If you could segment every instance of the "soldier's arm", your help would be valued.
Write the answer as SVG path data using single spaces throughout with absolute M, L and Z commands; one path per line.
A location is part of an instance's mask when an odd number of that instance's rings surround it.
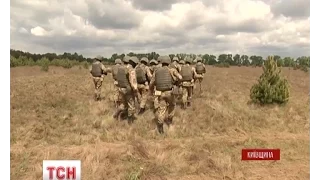
M 137 89 L 137 86 L 136 73 L 134 69 L 131 69 L 129 72 L 129 81 L 131 86 L 134 91 L 138 90 Z
M 198 78 L 200 75 L 197 74 L 195 68 L 193 66 L 192 69 L 194 78 Z
M 206 73 L 206 68 L 204 63 L 203 65 L 204 69 L 204 73 Z
M 155 74 L 153 74 L 153 75 L 150 82 L 149 86 L 150 92 L 153 92 L 155 84 Z
M 176 69 L 172 69 L 171 71 L 171 75 L 172 74 L 175 81 L 180 80 L 182 80 L 182 76 L 180 74 Z
M 108 70 L 107 69 L 101 62 L 101 68 L 104 74 L 106 74 Z
M 149 67 L 146 67 L 147 76 L 149 81 L 152 79 L 152 75 L 151 71 Z

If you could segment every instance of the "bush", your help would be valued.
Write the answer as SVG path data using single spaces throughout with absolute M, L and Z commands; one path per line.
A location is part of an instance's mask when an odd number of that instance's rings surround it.
M 83 64 L 83 66 L 85 69 L 89 69 L 89 64 L 86 60 Z
M 301 70 L 305 72 L 309 72 L 309 67 L 307 66 L 303 66 L 302 65 Z
M 264 63 L 263 69 L 263 73 L 260 77 L 257 84 L 253 85 L 250 91 L 250 96 L 251 100 L 255 103 L 266 104 L 270 104 L 275 103 L 282 104 L 288 102 L 289 98 L 289 85 L 287 80 L 283 78 L 280 77 L 281 69 L 277 67 L 277 63 L 273 58 L 273 56 L 269 57 L 268 56 L 268 60 Z
M 224 67 L 229 68 L 230 66 L 230 64 L 228 63 L 220 63 L 215 66 L 223 68 Z
M 41 65 L 41 70 L 47 72 L 49 69 L 50 62 L 48 58 L 41 58 L 41 59 L 37 61 L 37 63 L 40 67 Z

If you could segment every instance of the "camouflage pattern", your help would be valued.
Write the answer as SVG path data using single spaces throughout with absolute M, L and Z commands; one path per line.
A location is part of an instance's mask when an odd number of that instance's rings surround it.
M 155 113 L 158 124 L 158 129 L 159 133 L 163 133 L 163 124 L 165 121 L 168 125 L 171 124 L 173 118 L 175 113 L 175 102 L 174 98 L 172 94 L 172 90 L 165 91 L 161 91 L 155 90 L 154 92 L 155 98 L 155 103 L 157 103 Z M 170 73 L 173 82 L 178 81 L 182 79 L 181 75 L 174 69 L 167 67 L 162 67 L 162 69 L 167 69 Z M 156 86 L 156 80 L 160 78 L 156 76 L 162 75 L 159 73 L 155 73 L 152 78 L 150 84 L 150 90 L 154 90 L 154 86 Z M 168 114 L 168 116 L 166 119 L 166 114 Z
M 192 76 L 192 79 L 187 81 L 183 81 L 181 85 L 182 85 L 182 99 L 183 107 L 186 108 L 186 105 L 191 105 L 192 93 L 193 93 L 194 79 L 200 76 L 196 73 L 195 68 L 190 66 L 190 61 L 187 61 L 189 62 L 182 67 L 183 68 L 187 68 L 189 69 Z
M 113 80 L 114 78 L 114 83 L 113 88 L 112 90 L 113 94 L 112 98 L 115 105 L 117 108 L 119 105 L 119 96 L 118 85 L 117 76 L 118 70 L 122 65 L 121 66 L 121 61 L 120 59 L 116 59 L 115 63 L 116 63 L 112 68 L 111 72 L 112 74 Z
M 197 62 L 195 66 L 196 72 L 199 74 L 204 74 L 206 71 L 204 64 L 200 63 L 202 62 Z
M 126 79 L 127 77 L 126 82 L 128 82 L 128 86 L 123 86 L 125 85 L 120 86 L 120 80 L 119 83 L 119 98 L 120 104 L 118 108 L 116 113 L 114 114 L 114 118 L 118 118 L 119 115 L 124 112 L 127 112 L 129 123 L 132 123 L 135 118 L 134 113 L 135 115 L 135 109 L 134 92 L 137 92 L 137 85 L 135 69 L 133 68 L 131 64 L 128 64 L 121 68 L 122 70 L 123 68 L 123 72 L 119 71 L 121 70 L 119 68 L 118 74 L 125 72 L 127 74 Z
M 141 68 L 142 69 L 144 73 L 145 81 L 143 83 L 139 83 L 138 80 L 138 75 L 137 75 L 138 89 L 138 93 L 139 99 L 138 97 L 140 109 L 139 114 L 143 113 L 145 110 L 146 105 L 149 93 L 149 83 L 152 77 L 152 74 L 150 68 L 144 64 L 139 64 L 136 68 L 136 73 L 137 73 L 137 69 Z
M 95 100 L 100 100 L 101 98 L 101 91 L 102 83 L 104 79 L 104 75 L 107 73 L 108 69 L 101 63 L 102 58 L 103 57 L 99 56 L 95 58 L 96 60 L 92 65 L 89 70 L 89 71 L 92 76 L 95 88 Z M 94 76 L 93 71 L 93 67 L 95 68 L 100 67 L 101 75 L 97 77 L 96 74 Z M 96 72 L 96 69 L 95 70 Z

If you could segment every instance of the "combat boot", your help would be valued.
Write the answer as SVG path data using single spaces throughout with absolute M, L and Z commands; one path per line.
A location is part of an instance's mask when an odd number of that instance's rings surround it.
M 191 106 L 191 102 L 187 102 L 187 107 L 190 107 Z
M 119 115 L 120 115 L 122 111 L 121 110 L 117 110 L 115 114 L 113 116 L 114 119 L 118 120 L 119 119 Z
M 138 115 L 140 115 L 144 113 L 145 112 L 145 108 L 140 108 L 139 113 L 138 111 Z
M 136 117 L 134 116 L 129 116 L 128 119 L 128 123 L 131 124 L 136 120 Z
M 166 121 L 166 123 L 168 126 L 172 125 L 173 121 L 173 117 L 168 117 Z
M 163 124 L 159 124 L 157 125 L 158 131 L 161 135 L 162 134 L 164 133 Z

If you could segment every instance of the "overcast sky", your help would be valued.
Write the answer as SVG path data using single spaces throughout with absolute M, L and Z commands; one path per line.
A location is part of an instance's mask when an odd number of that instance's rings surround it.
M 191 53 L 202 54 L 207 53 L 217 55 L 221 53 L 244 54 L 250 55 L 255 54 L 264 56 L 271 54 L 296 57 L 310 54 L 310 0 L 304 0 L 25 0 L 24 0 L 11 0 L 11 20 L 10 24 L 11 38 L 11 48 L 36 53 L 54 52 L 58 53 L 69 52 L 76 52 L 88 57 L 99 55 L 108 57 L 115 53 L 127 53 L 131 51 L 142 53 L 155 51 L 161 54 L 178 53 Z

